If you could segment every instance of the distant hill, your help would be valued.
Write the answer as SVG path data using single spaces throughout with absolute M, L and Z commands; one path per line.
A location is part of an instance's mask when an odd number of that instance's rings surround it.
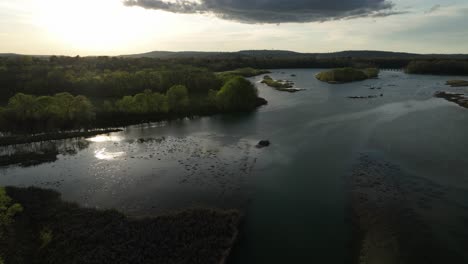
M 10 53 L 0 53 L 0 57 L 16 57 L 21 56 L 20 54 Z
M 316 58 L 343 58 L 347 57 L 360 58 L 414 58 L 423 57 L 426 55 L 411 53 L 398 52 L 378 51 L 371 51 L 365 50 L 359 51 L 344 51 L 329 53 L 323 53 L 317 54 Z
M 27 56 L 41 58 L 47 58 L 51 56 L 49 55 L 28 55 L 24 54 L 8 53 L 0 53 L 0 57 L 16 57 Z
M 137 58 L 150 58 L 169 59 L 192 58 L 216 58 L 221 59 L 244 58 L 309 58 L 314 57 L 318 59 L 341 58 L 358 58 L 362 59 L 377 58 L 388 58 L 411 59 L 439 58 L 444 59 L 468 59 L 468 54 L 422 54 L 399 52 L 360 50 L 354 50 L 326 53 L 305 53 L 283 50 L 242 50 L 235 52 L 217 52 L 195 51 L 181 51 L 177 52 L 169 51 L 153 51 L 145 53 L 118 56 L 118 57 Z M 0 53 L 0 57 L 13 57 L 24 56 L 20 54 L 8 53 Z M 50 57 L 49 55 L 27 55 L 29 56 L 45 58 Z
M 378 51 L 359 50 L 353 51 L 344 51 L 328 53 L 304 53 L 282 50 L 241 50 L 243 51 L 231 52 L 205 52 L 185 51 L 181 52 L 155 51 L 146 53 L 129 55 L 124 55 L 121 57 L 128 57 L 139 58 L 144 57 L 165 59 L 176 58 L 213 58 L 217 57 L 222 58 L 250 57 L 265 58 L 285 58 L 316 57 L 317 59 L 330 58 L 345 58 L 349 57 L 354 58 L 421 58 L 419 59 L 428 58 L 445 58 L 468 59 L 468 54 L 421 54 L 400 52 Z

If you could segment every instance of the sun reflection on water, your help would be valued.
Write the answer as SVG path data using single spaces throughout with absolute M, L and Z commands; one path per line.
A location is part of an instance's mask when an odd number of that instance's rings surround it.
M 106 148 L 102 148 L 102 149 L 97 150 L 94 152 L 97 159 L 104 160 L 112 160 L 119 157 L 123 156 L 126 153 L 124 152 L 112 152 L 106 151 Z
M 93 142 L 115 142 L 122 141 L 123 139 L 123 137 L 119 136 L 100 135 L 96 136 L 91 138 L 89 138 L 86 140 Z

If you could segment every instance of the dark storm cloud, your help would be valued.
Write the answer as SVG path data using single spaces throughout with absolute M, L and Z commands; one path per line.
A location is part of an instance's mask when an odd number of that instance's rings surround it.
M 124 0 L 124 4 L 128 6 L 138 6 L 149 9 L 162 10 L 175 13 L 193 14 L 195 13 L 202 14 L 206 13 L 215 15 L 223 19 L 229 20 L 233 20 L 245 23 L 267 23 L 306 22 L 323 21 L 347 18 L 366 17 L 380 17 L 403 13 L 392 10 L 394 5 L 387 0 L 282 0 L 201 0 L 197 2 L 186 0 L 169 1 L 165 0 Z

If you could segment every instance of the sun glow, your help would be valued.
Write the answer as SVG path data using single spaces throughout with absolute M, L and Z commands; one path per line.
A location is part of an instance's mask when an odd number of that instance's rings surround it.
M 70 47 L 70 49 L 91 52 L 103 52 L 110 53 L 127 48 L 142 38 L 148 30 L 147 26 L 151 23 L 158 23 L 163 18 L 138 8 L 129 8 L 124 6 L 120 0 L 46 0 L 42 1 L 37 1 L 37 11 L 36 18 L 39 25 L 47 30 L 52 37 L 57 39 Z

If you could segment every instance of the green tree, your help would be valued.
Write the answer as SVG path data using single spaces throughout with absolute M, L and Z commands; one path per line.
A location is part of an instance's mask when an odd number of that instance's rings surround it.
M 168 112 L 168 105 L 166 96 L 158 93 L 155 93 L 150 90 L 146 90 L 142 93 L 139 93 L 134 96 L 125 96 L 120 100 L 116 101 L 116 106 L 118 111 L 125 113 L 147 114 L 150 113 L 164 113 Z
M 129 113 L 136 112 L 136 109 L 134 109 L 134 103 L 133 96 L 124 96 L 124 97 L 116 102 L 116 106 L 119 111 L 125 113 Z
M 175 85 L 170 88 L 167 92 L 167 98 L 170 111 L 177 112 L 175 113 L 180 113 L 185 112 L 189 104 L 189 100 L 188 91 L 186 87 L 182 85 Z
M 16 203 L 12 203 L 12 199 L 8 196 L 4 187 L 0 187 L 0 237 L 3 236 L 3 233 L 13 222 L 15 215 L 23 211 L 23 207 L 20 204 Z
M 255 106 L 258 95 L 258 91 L 252 83 L 242 77 L 235 77 L 226 82 L 226 83 L 216 95 L 216 101 L 219 108 L 226 111 L 241 110 L 252 110 Z
M 14 114 L 19 121 L 22 121 L 30 119 L 35 115 L 37 108 L 35 97 L 31 95 L 27 95 L 22 93 L 19 93 L 14 96 L 10 98 L 7 106 L 8 110 L 9 110 L 14 113 Z
M 94 108 L 92 104 L 89 99 L 84 96 L 79 95 L 79 96 L 74 97 L 71 104 L 71 110 L 73 119 L 72 120 L 77 122 L 79 124 L 87 124 L 87 122 L 92 121 L 95 117 Z

